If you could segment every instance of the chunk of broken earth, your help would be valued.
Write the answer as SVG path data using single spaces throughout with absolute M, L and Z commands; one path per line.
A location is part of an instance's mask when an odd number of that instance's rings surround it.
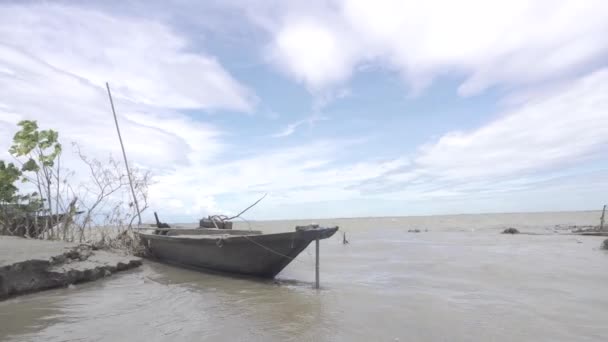
M 57 287 L 64 287 L 82 282 L 91 281 L 112 275 L 114 273 L 141 265 L 142 261 L 138 258 L 100 250 L 93 252 L 91 246 L 77 245 L 61 242 L 18 238 L 14 237 L 0 236 L 0 300 L 22 294 L 34 292 Z

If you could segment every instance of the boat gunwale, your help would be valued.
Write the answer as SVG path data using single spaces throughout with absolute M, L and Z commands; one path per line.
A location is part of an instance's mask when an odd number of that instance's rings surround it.
M 319 235 L 318 239 L 326 239 L 334 235 L 338 228 L 339 227 L 330 227 L 313 230 L 274 233 L 264 234 L 244 234 L 240 235 L 218 234 L 183 235 L 162 235 L 151 233 L 146 233 L 138 232 L 136 233 L 146 238 L 153 239 L 171 241 L 207 241 L 205 240 L 215 241 L 220 240 L 227 241 L 239 239 L 240 240 L 243 238 L 247 240 L 251 237 L 262 238 L 269 238 L 274 239 L 278 238 L 291 237 L 296 238 L 311 235 Z M 326 234 L 331 231 L 329 235 Z

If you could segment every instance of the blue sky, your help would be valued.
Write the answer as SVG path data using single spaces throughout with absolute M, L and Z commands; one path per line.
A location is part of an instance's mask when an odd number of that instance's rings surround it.
M 131 163 L 154 173 L 154 184 L 150 190 L 151 207 L 173 221 L 191 221 L 209 213 L 235 213 L 265 193 L 269 196 L 248 214 L 251 219 L 263 219 L 597 209 L 608 200 L 608 65 L 608 7 L 604 1 L 379 1 L 139 1 L 70 2 L 0 1 L 0 158 L 5 158 L 17 120 L 36 119 L 44 127 L 57 128 L 64 142 L 78 142 L 87 154 L 103 159 L 109 154 L 120 155 L 103 85 L 108 81 L 112 86 Z M 66 152 L 66 165 L 79 172 L 78 162 Z

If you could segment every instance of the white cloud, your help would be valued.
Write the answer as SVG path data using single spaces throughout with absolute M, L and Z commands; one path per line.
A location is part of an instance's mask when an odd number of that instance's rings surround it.
M 228 210 L 235 211 L 254 201 L 261 193 L 269 192 L 269 196 L 261 207 L 249 214 L 261 213 L 267 217 L 288 217 L 281 213 L 287 210 L 291 215 L 314 216 L 319 214 L 304 212 L 294 213 L 294 207 L 311 208 L 316 206 L 324 216 L 374 214 L 391 214 L 380 203 L 385 203 L 394 213 L 403 213 L 410 208 L 416 208 L 417 212 L 441 213 L 437 206 L 459 211 L 525 209 L 527 204 L 510 203 L 497 209 L 497 201 L 511 199 L 521 200 L 529 192 L 538 200 L 542 195 L 555 196 L 560 193 L 560 178 L 569 183 L 567 190 L 572 192 L 579 185 L 581 193 L 592 193 L 581 175 L 592 174 L 596 179 L 605 169 L 601 165 L 594 169 L 590 163 L 605 162 L 605 151 L 608 146 L 608 69 L 602 69 L 544 92 L 521 95 L 522 101 L 508 109 L 499 117 L 471 131 L 447 133 L 437 140 L 421 147 L 415 155 L 380 161 L 369 157 L 363 160 L 336 164 L 335 160 L 347 151 L 359 149 L 366 141 L 325 140 L 298 147 L 287 147 L 255 153 L 250 157 L 235 160 L 203 170 L 190 169 L 181 184 L 200 184 L 198 189 L 182 189 L 180 193 L 202 196 L 234 195 L 239 198 L 231 199 Z M 565 209 L 564 203 L 572 204 L 572 200 L 557 201 L 548 199 L 547 206 L 537 203 L 529 203 L 531 209 L 546 208 Z M 178 186 L 169 181 L 177 177 L 168 177 L 163 186 L 167 191 Z M 594 181 L 600 191 L 606 190 L 606 183 Z M 584 204 L 576 204 L 575 209 L 585 208 Z M 581 165 L 586 167 L 582 170 L 577 170 Z
M 319 110 L 335 97 L 350 96 L 343 84 L 364 64 L 375 63 L 399 72 L 418 91 L 439 75 L 450 72 L 466 76 L 460 89 L 463 94 L 477 93 L 490 86 L 526 84 L 530 89 L 514 95 L 510 108 L 501 117 L 469 132 L 452 132 L 425 146 L 413 156 L 395 156 L 393 160 L 378 160 L 370 156 L 358 161 L 346 161 L 350 151 L 358 150 L 366 141 L 350 141 L 343 138 L 317 139 L 301 146 L 291 146 L 276 138 L 279 148 L 232 145 L 221 129 L 178 112 L 182 108 L 251 110 L 256 101 L 252 93 L 230 76 L 213 57 L 190 49 L 188 40 L 162 23 L 57 5 L 0 5 L 0 146 L 8 146 L 16 121 L 26 118 L 37 119 L 42 126 L 58 129 L 64 141 L 76 140 L 93 156 L 121 155 L 103 83 L 108 79 L 112 84 L 128 154 L 136 165 L 154 170 L 156 184 L 150 189 L 154 207 L 163 209 L 162 216 L 193 218 L 209 212 L 235 212 L 256 200 L 262 192 L 270 192 L 263 205 L 267 217 L 279 216 L 284 207 L 310 203 L 365 201 L 365 210 L 348 209 L 352 216 L 362 212 L 373 215 L 378 200 L 387 200 L 416 202 L 423 199 L 428 207 L 436 201 L 529 190 L 533 185 L 552 182 L 578 162 L 599 160 L 608 143 L 608 71 L 588 72 L 588 76 L 539 91 L 536 83 L 582 73 L 606 53 L 606 45 L 601 39 L 607 24 L 601 19 L 606 7 L 599 1 L 590 12 L 591 2 L 534 3 L 438 2 L 418 3 L 381 1 L 371 2 L 346 1 L 279 4 L 273 18 L 253 7 L 250 14 L 273 34 L 270 50 L 273 61 L 319 96 L 313 108 Z M 323 117 L 315 116 L 289 124 L 274 137 L 285 137 Z M 293 215 L 316 216 L 314 212 L 299 212 Z M 231 153 L 245 147 L 235 158 Z
M 328 27 L 311 18 L 297 18 L 287 19 L 289 23 L 285 28 L 277 33 L 274 50 L 271 56 L 287 71 L 293 73 L 297 79 L 303 81 L 313 88 L 318 88 L 327 82 L 335 82 L 347 78 L 351 73 L 352 61 L 348 46 L 335 28 Z
M 370 184 L 362 184 L 360 189 L 378 192 L 398 192 L 404 189 L 409 192 L 427 192 L 437 188 L 457 190 L 457 194 L 478 193 L 487 189 L 495 193 L 505 189 L 514 190 L 547 179 L 552 179 L 564 171 L 590 161 L 605 161 L 605 152 L 608 147 L 608 69 L 602 69 L 570 82 L 565 86 L 555 88 L 553 92 L 531 98 L 526 102 L 509 110 L 501 117 L 471 132 L 451 132 L 444 135 L 437 141 L 422 147 L 408 169 L 385 175 Z
M 192 204 L 186 212 L 192 214 L 204 212 L 209 209 L 199 204 L 212 199 L 229 196 L 228 200 L 222 200 L 223 206 L 217 205 L 217 210 L 234 213 L 250 204 L 264 193 L 270 193 L 262 205 L 267 208 L 275 208 L 278 212 L 282 206 L 288 203 L 299 203 L 332 200 L 342 200 L 359 197 L 361 193 L 355 189 L 348 189 L 348 185 L 358 183 L 366 179 L 380 176 L 384 173 L 406 165 L 407 161 L 401 159 L 384 161 L 371 160 L 337 165 L 332 163 L 341 151 L 358 147 L 364 141 L 334 140 L 316 141 L 303 146 L 283 147 L 255 152 L 248 157 L 234 159 L 224 163 L 197 168 L 180 169 L 172 173 L 157 177 L 158 183 L 154 190 L 154 196 L 160 203 L 168 200 L 177 194 Z M 249 214 L 255 215 L 255 211 Z
M 316 122 L 328 120 L 329 118 L 317 115 L 313 115 L 305 119 L 296 121 L 287 125 L 284 129 L 272 135 L 272 137 L 278 138 L 290 136 L 295 132 L 297 128 L 304 124 L 308 124 L 312 128 Z
M 32 61 L 73 77 L 78 81 L 98 86 L 108 81 L 115 88 L 117 96 L 133 102 L 159 107 L 176 108 L 225 108 L 243 111 L 251 110 L 253 99 L 248 90 L 232 78 L 213 57 L 189 52 L 188 41 L 163 24 L 139 18 L 114 16 L 95 11 L 66 6 L 40 4 L 28 6 L 4 5 L 0 14 L 0 35 L 3 47 L 33 58 Z M 6 68 L 11 71 L 10 63 Z
M 293 123 L 287 125 L 284 129 L 279 132 L 272 135 L 272 136 L 276 138 L 289 136 L 293 134 L 298 127 L 307 122 L 304 120 L 300 120 Z
M 606 58 L 608 50 L 605 38 L 608 33 L 608 4 L 600 0 L 578 1 L 535 1 L 519 0 L 506 2 L 477 0 L 453 1 L 432 0 L 426 1 L 381 0 L 375 1 L 356 0 L 342 1 L 324 1 L 323 5 L 304 7 L 290 3 L 282 5 L 279 17 L 265 20 L 264 28 L 272 34 L 271 56 L 282 69 L 314 90 L 335 86 L 347 81 L 359 66 L 369 63 L 377 63 L 400 72 L 414 92 L 422 90 L 437 76 L 448 73 L 466 76 L 459 90 L 462 95 L 476 94 L 491 86 L 532 84 L 571 75 Z
M 443 136 L 436 144 L 424 148 L 420 157 L 415 162 L 422 168 L 431 168 L 441 170 L 440 174 L 448 178 L 476 178 L 484 176 L 500 176 L 552 167 L 574 162 L 600 153 L 608 146 L 608 69 L 604 69 L 572 82 L 569 87 L 549 96 L 538 98 L 507 114 L 503 117 L 475 131 L 468 133 L 455 132 Z
M 104 160 L 109 153 L 120 157 L 120 151 L 104 82 L 110 81 L 127 151 L 132 163 L 154 171 L 156 175 L 174 172 L 182 167 L 197 167 L 223 152 L 224 144 L 219 140 L 223 133 L 220 129 L 178 112 L 182 108 L 212 109 L 219 108 L 250 112 L 255 101 L 251 93 L 228 74 L 214 58 L 201 53 L 192 53 L 186 39 L 162 24 L 133 17 L 114 15 L 68 6 L 41 4 L 2 4 L 0 8 L 0 121 L 0 158 L 9 159 L 6 153 L 18 121 L 24 119 L 36 119 L 42 128 L 58 129 L 66 150 L 63 165 L 75 169 L 80 168 L 69 148 L 69 141 L 79 142 L 86 154 Z

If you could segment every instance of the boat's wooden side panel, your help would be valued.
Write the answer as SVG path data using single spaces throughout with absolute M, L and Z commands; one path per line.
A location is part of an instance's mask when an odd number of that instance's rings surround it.
M 298 238 L 288 239 L 265 238 L 261 236 L 235 237 L 220 239 L 205 238 L 201 239 L 192 239 L 162 236 L 144 236 L 144 242 L 155 257 L 175 263 L 221 271 L 264 277 L 273 277 L 281 271 L 298 254 L 307 247 L 311 240 Z
M 271 278 L 275 276 L 286 266 L 315 239 L 324 239 L 333 235 L 338 228 L 330 228 L 271 234 L 247 235 L 180 235 L 160 235 L 139 233 L 142 241 L 152 255 L 161 260 L 184 265 L 226 272 Z

